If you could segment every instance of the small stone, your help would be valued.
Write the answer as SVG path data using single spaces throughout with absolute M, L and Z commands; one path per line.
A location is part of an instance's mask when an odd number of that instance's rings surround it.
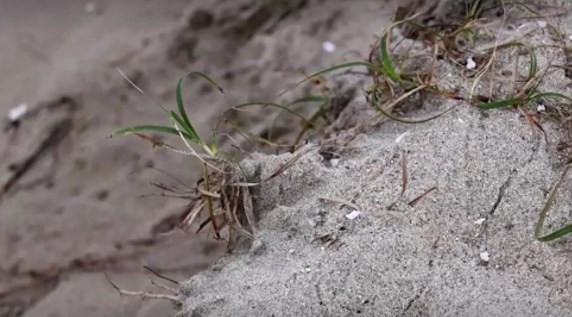
M 476 68 L 476 64 L 472 57 L 469 57 L 467 60 L 466 68 L 469 69 L 474 69 Z
M 331 53 L 335 51 L 336 49 L 336 45 L 333 43 L 329 41 L 326 41 L 322 43 L 322 47 L 325 52 Z
M 479 256 L 482 261 L 485 262 L 489 262 L 490 260 L 489 252 L 487 251 L 483 251 L 485 252 L 481 252 Z

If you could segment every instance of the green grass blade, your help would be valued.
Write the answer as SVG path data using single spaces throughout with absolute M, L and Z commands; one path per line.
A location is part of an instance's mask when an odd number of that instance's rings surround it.
M 203 143 L 198 134 L 194 128 L 186 112 L 182 96 L 182 84 L 185 78 L 185 76 L 179 80 L 177 85 L 176 94 L 176 98 L 177 106 L 179 113 L 180 117 L 176 115 L 176 113 L 171 112 L 171 114 L 177 122 L 181 129 L 185 130 L 188 134 L 194 136 L 196 139 L 193 141 L 201 145 Z M 205 74 L 200 72 L 190 72 L 186 77 L 190 76 L 194 75 L 199 77 L 205 80 L 210 84 L 216 88 L 222 93 L 225 91 L 219 86 L 217 82 Z
M 362 61 L 355 61 L 353 62 L 349 62 L 335 65 L 317 72 L 309 76 L 298 82 L 292 87 L 281 92 L 278 96 L 282 96 L 287 92 L 297 87 L 303 83 L 316 77 L 322 75 L 338 70 L 347 68 L 351 68 L 355 67 L 360 66 L 364 67 L 375 72 L 380 71 L 374 65 L 368 62 Z
M 143 132 L 152 133 L 156 133 L 171 134 L 179 136 L 179 134 L 175 128 L 165 126 L 153 125 L 136 125 L 138 126 L 133 126 L 119 129 L 112 132 L 112 136 L 120 135 L 124 135 L 136 133 L 145 133 Z M 183 131 L 183 135 L 190 140 L 192 140 L 191 136 L 184 132 Z
M 400 83 L 401 79 L 394 67 L 392 63 L 390 54 L 387 46 L 388 42 L 387 32 L 380 40 L 380 48 L 379 57 L 382 64 L 382 68 L 385 75 L 389 78 L 396 83 Z
M 275 143 L 271 141 L 257 135 L 243 128 L 238 125 L 231 122 L 227 120 L 226 124 L 238 133 L 248 140 L 252 140 L 261 143 L 265 144 L 272 147 L 290 147 L 290 145 L 281 144 Z
M 178 83 L 177 85 L 176 94 L 176 100 L 179 113 L 182 119 L 182 122 L 178 122 L 181 127 L 182 128 L 188 132 L 193 131 L 194 131 L 194 129 L 186 113 L 183 102 L 182 95 L 182 84 L 185 78 L 181 78 Z M 173 114 L 173 112 L 170 113 Z
M 375 103 L 374 107 L 383 115 L 394 121 L 404 124 L 420 124 L 425 123 L 438 118 L 439 117 L 447 113 L 455 108 L 456 106 L 451 107 L 448 109 L 434 116 L 425 119 L 415 120 L 407 120 L 396 116 L 386 111 L 380 106 L 376 103 Z
M 538 240 L 542 242 L 548 242 L 562 237 L 568 234 L 572 233 L 572 224 L 570 224 L 564 227 L 551 233 L 541 237 L 537 237 Z
M 535 77 L 537 73 L 537 58 L 533 48 L 531 48 L 529 52 L 530 57 L 529 74 L 529 78 L 527 79 L 531 79 Z
M 193 71 L 188 74 L 187 77 L 194 75 L 199 77 L 205 80 L 212 86 L 216 88 L 219 92 L 224 94 L 224 89 L 213 79 L 207 75 L 201 72 L 199 72 Z
M 350 62 L 339 64 L 333 66 L 317 72 L 307 77 L 302 81 L 300 83 L 316 77 L 322 75 L 338 70 L 342 69 L 355 67 L 358 66 L 362 66 L 374 71 L 378 70 L 374 65 L 368 62 L 362 61 L 353 61 L 355 62 Z
M 191 141 L 197 144 L 202 144 L 202 141 L 197 133 L 192 127 L 188 127 L 186 126 L 184 121 L 183 120 L 178 114 L 173 111 L 171 111 L 169 115 L 172 120 L 177 124 L 183 133 L 188 135 L 191 137 Z
M 520 98 L 508 98 L 510 99 L 499 100 L 501 101 L 485 102 L 480 102 L 476 103 L 476 106 L 481 109 L 491 109 L 502 108 L 510 106 L 517 105 L 523 102 L 524 101 Z
M 569 97 L 560 93 L 552 92 L 546 92 L 544 93 L 535 93 L 530 96 L 529 100 L 535 100 L 541 98 L 547 97 L 558 98 L 563 99 L 567 101 L 572 102 L 572 98 Z
M 540 241 L 545 242 L 553 240 L 561 237 L 567 234 L 572 232 L 572 223 L 566 226 L 549 234 L 542 236 L 542 227 L 543 229 L 545 219 L 548 213 L 554 202 L 554 200 L 559 189 L 562 185 L 569 170 L 571 166 L 569 163 L 566 167 L 559 180 L 556 184 L 551 191 L 543 208 L 540 212 L 537 223 L 535 227 L 534 236 Z

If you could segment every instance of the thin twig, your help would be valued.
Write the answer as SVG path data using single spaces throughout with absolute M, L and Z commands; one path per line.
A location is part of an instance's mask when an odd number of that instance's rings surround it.
M 160 274 L 149 267 L 144 265 L 143 268 L 150 272 L 151 273 L 162 279 L 166 280 L 174 284 L 179 285 L 181 283 L 173 279 Z
M 130 291 L 119 288 L 116 284 L 113 283 L 107 274 L 104 274 L 106 279 L 110 284 L 120 295 L 140 297 L 146 299 L 156 299 L 167 300 L 179 304 L 181 301 L 180 297 L 178 296 L 163 294 L 158 294 L 139 291 Z

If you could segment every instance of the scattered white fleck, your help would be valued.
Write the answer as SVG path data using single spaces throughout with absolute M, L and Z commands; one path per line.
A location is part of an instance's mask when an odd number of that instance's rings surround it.
M 395 139 L 395 143 L 400 143 L 405 136 L 410 132 L 408 131 L 405 132 L 400 135 Z
M 452 77 L 454 75 L 452 73 L 448 73 L 447 75 L 448 77 Z
M 322 43 L 322 47 L 325 52 L 331 53 L 335 51 L 336 49 L 336 45 L 333 43 L 329 41 L 326 41 Z
M 480 255 L 479 254 L 481 260 L 485 262 L 489 262 L 490 259 L 488 251 L 483 251 L 485 252 L 481 252 Z
M 572 40 L 572 35 L 571 36 L 570 34 L 569 39 Z
M 27 113 L 28 109 L 28 105 L 24 103 L 23 103 L 9 110 L 8 114 L 8 118 L 11 122 L 15 122 L 19 120 Z
M 547 26 L 547 22 L 543 20 L 541 20 L 537 22 L 538 26 L 541 28 L 543 28 Z
M 459 117 L 458 119 L 459 123 L 463 124 L 464 122 L 464 120 L 463 119 Z
M 477 219 L 474 223 L 478 225 L 479 225 L 483 224 L 486 220 L 486 218 L 479 218 L 481 219 Z
M 474 69 L 476 68 L 476 64 L 472 57 L 469 57 L 467 60 L 466 68 L 469 69 Z
M 295 250 L 294 249 L 290 249 L 289 252 L 289 254 L 294 254 Z
M 540 112 L 544 112 L 546 109 L 544 105 L 540 104 L 538 105 L 537 106 L 537 111 Z
M 306 268 L 305 271 L 306 272 L 308 273 L 311 272 L 311 268 Z
M 346 218 L 350 220 L 353 220 L 357 218 L 361 213 L 360 211 L 356 210 L 355 210 L 351 212 L 350 213 L 345 215 Z
M 332 159 L 331 158 L 330 163 L 333 168 L 337 168 L 340 162 L 340 159 Z

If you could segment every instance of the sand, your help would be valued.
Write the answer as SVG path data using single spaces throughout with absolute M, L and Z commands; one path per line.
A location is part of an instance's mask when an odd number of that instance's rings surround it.
M 3 0 L 0 5 L 0 114 L 3 118 L 14 107 L 25 102 L 30 110 L 15 130 L 3 121 L 0 144 L 0 185 L 11 184 L 0 200 L 0 316 L 169 316 L 173 311 L 171 305 L 132 298 L 121 298 L 105 280 L 103 272 L 125 288 L 153 290 L 141 266 L 146 264 L 161 272 L 182 280 L 205 268 L 224 251 L 224 243 L 213 241 L 212 237 L 180 234 L 159 240 L 158 234 L 172 228 L 186 205 L 186 201 L 140 196 L 158 191 L 148 183 L 156 180 L 176 186 L 177 182 L 152 168 L 160 168 L 176 175 L 188 184 L 194 185 L 198 172 L 186 157 L 155 149 L 133 137 L 108 139 L 110 132 L 117 127 L 141 123 L 166 123 L 162 111 L 153 105 L 152 99 L 173 106 L 176 81 L 189 70 L 203 71 L 218 80 L 228 93 L 221 97 L 201 83 L 191 82 L 185 85 L 184 94 L 194 123 L 202 133 L 207 133 L 224 108 L 255 99 L 269 99 L 299 79 L 302 72 L 308 73 L 337 62 L 363 56 L 374 35 L 392 11 L 392 7 L 378 1 L 361 1 L 355 5 L 345 1 L 282 1 L 276 6 L 263 5 L 263 1 L 178 1 L 73 1 Z M 117 71 L 117 66 L 147 92 L 143 97 L 125 82 Z M 13 181 L 15 173 L 35 153 L 41 153 L 21 178 Z M 330 53 L 322 49 L 325 40 L 334 43 L 337 49 Z M 253 131 L 265 120 L 253 118 Z M 45 144 L 46 151 L 37 151 Z
M 570 237 L 549 243 L 539 242 L 534 235 L 534 227 L 550 191 L 561 175 L 568 158 L 557 149 L 570 141 L 570 129 L 561 121 L 553 119 L 556 109 L 567 112 L 568 101 L 540 100 L 525 109 L 538 117 L 549 140 L 516 109 L 482 111 L 465 101 L 426 98 L 420 107 L 409 100 L 404 105 L 406 119 L 427 118 L 450 108 L 454 109 L 435 120 L 415 125 L 394 123 L 387 120 L 366 130 L 345 147 L 324 147 L 318 142 L 306 145 L 307 154 L 283 174 L 253 189 L 258 220 L 257 241 L 230 255 L 225 256 L 207 270 L 189 279 L 180 290 L 185 302 L 180 312 L 184 316 L 566 316 L 572 314 Z M 522 21 L 496 30 L 500 44 L 515 38 L 529 45 L 554 44 L 555 35 L 544 22 Z M 566 176 L 544 231 L 551 231 L 570 222 L 570 176 Z M 330 135 L 335 141 L 345 140 L 349 132 L 339 131 L 360 121 L 346 119 L 353 114 L 365 113 L 363 120 L 372 115 L 363 97 L 358 94 L 343 112 Z M 295 154 L 270 155 L 254 154 L 242 163 L 247 168 L 261 167 L 263 179 L 272 174 Z M 571 95 L 569 76 L 561 69 L 545 75 L 538 89 Z M 496 99 L 511 91 L 502 80 L 503 72 L 512 68 L 513 61 L 499 51 L 496 65 L 497 82 L 491 87 Z M 535 50 L 539 68 L 568 63 L 562 51 L 542 47 Z M 472 80 L 454 73 L 454 67 L 442 68 L 452 71 L 441 83 L 467 93 Z M 553 20 L 566 37 L 571 32 L 569 15 Z M 402 197 L 403 165 L 407 167 L 407 187 Z M 475 91 L 485 91 L 490 87 L 483 81 Z M 518 68 L 526 77 L 526 68 Z
M 300 315 L 323 316 L 536 316 L 564 316 L 572 313 L 569 238 L 549 245 L 536 241 L 533 232 L 538 214 L 552 185 L 560 176 L 562 164 L 550 151 L 539 134 L 533 133 L 526 121 L 512 111 L 497 111 L 485 118 L 480 111 L 460 103 L 458 108 L 449 114 L 424 125 L 408 126 L 386 123 L 354 141 L 351 150 L 344 150 L 335 167 L 321 155 L 317 146 L 283 175 L 263 185 L 256 193 L 255 205 L 260 213 L 257 247 L 225 258 L 206 271 L 190 279 L 182 289 L 185 296 L 184 316 L 285 316 Z M 261 165 L 263 177 L 272 173 L 291 156 L 285 154 L 278 156 L 255 156 L 244 164 Z M 570 189 L 561 194 L 550 222 L 554 225 L 567 222 Z M 406 156 L 409 182 L 406 192 L 392 209 L 387 209 L 398 197 L 402 182 L 402 155 Z M 321 196 L 338 197 L 355 204 L 360 214 L 353 221 L 347 218 L 355 209 L 337 203 L 320 200 Z M 437 187 L 412 208 L 409 203 L 432 187 Z M 559 133 L 556 127 L 546 124 L 545 128 L 553 137 Z

